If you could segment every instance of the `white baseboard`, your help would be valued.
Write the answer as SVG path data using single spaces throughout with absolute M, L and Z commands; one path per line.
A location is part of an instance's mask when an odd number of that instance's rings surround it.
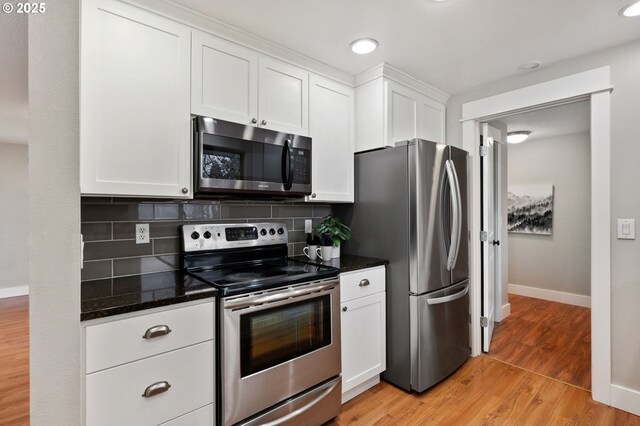
M 0 299 L 5 298 L 28 295 L 29 293 L 29 285 L 20 286 L 5 288 L 0 288 Z
M 585 307 L 591 307 L 591 297 L 587 296 L 539 288 L 513 284 L 509 284 L 508 289 L 509 293 L 557 302 L 562 303 Z
M 611 405 L 614 407 L 631 413 L 640 416 L 640 392 L 635 390 L 629 389 L 619 385 L 611 384 Z
M 500 322 L 509 316 L 511 312 L 511 305 L 512 304 L 508 303 L 503 305 L 502 306 L 498 311 L 498 318 L 496 318 L 496 322 Z

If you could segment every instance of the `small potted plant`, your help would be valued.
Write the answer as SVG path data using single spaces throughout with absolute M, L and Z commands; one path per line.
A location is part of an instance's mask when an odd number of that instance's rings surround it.
M 332 258 L 340 258 L 340 246 L 341 242 L 350 239 L 351 233 L 350 228 L 343 223 L 340 219 L 330 215 L 322 219 L 324 220 L 316 227 L 315 232 L 319 235 L 326 235 L 331 239 L 333 247 L 332 254 Z

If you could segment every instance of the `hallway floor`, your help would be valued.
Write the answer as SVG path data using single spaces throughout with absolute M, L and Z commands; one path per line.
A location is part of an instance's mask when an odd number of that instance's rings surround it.
M 517 295 L 509 294 L 509 301 L 511 305 L 511 315 L 495 326 L 490 350 L 487 356 L 506 363 L 589 390 L 591 389 L 591 309 L 587 308 Z
M 0 299 L 0 425 L 29 425 L 29 347 L 28 296 L 22 296 L 4 299 Z

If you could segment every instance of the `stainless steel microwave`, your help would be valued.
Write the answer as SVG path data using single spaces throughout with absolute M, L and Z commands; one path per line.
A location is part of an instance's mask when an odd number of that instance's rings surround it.
M 311 138 L 252 126 L 238 124 L 209 117 L 197 116 L 193 118 L 194 154 L 194 179 L 195 195 L 223 195 L 289 197 L 302 197 L 311 193 Z

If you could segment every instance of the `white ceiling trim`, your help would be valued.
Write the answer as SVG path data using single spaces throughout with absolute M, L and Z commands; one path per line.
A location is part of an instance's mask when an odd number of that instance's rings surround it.
M 565 101 L 569 99 L 578 99 L 587 95 L 600 92 L 613 90 L 610 81 L 610 67 L 606 66 L 591 70 L 512 91 L 467 103 L 462 106 L 462 122 L 496 116 L 509 112 L 529 110 L 531 106 L 538 107 L 542 105 L 554 105 L 558 100 Z

